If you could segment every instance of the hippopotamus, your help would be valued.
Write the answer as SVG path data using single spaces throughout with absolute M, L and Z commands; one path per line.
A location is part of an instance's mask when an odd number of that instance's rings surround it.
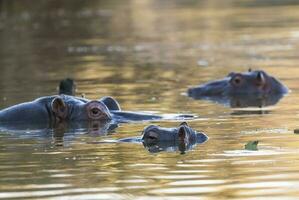
M 248 72 L 240 73 L 231 72 L 224 78 L 220 80 L 212 81 L 202 85 L 188 89 L 187 95 L 195 99 L 205 99 L 213 101 L 233 107 L 261 107 L 276 104 L 284 95 L 288 93 L 288 88 L 275 78 L 269 75 L 264 71 L 261 70 L 251 71 L 251 68 Z
M 118 140 L 118 142 L 142 143 L 147 150 L 152 153 L 156 153 L 162 151 L 175 151 L 179 150 L 181 153 L 185 153 L 185 151 L 188 151 L 194 148 L 198 144 L 202 144 L 208 140 L 208 136 L 202 132 L 198 132 L 192 129 L 186 122 L 182 122 L 178 127 L 170 128 L 161 127 L 156 125 L 150 125 L 144 128 L 143 132 L 141 137 L 136 137 L 126 138 Z
M 193 118 L 193 115 L 173 115 L 168 118 L 160 115 L 149 114 L 140 112 L 136 112 L 122 111 L 117 101 L 111 97 L 104 97 L 98 100 L 90 100 L 83 98 L 65 95 L 53 95 L 39 98 L 33 101 L 23 103 L 4 109 L 0 111 L 0 123 L 7 123 L 11 122 L 16 123 L 18 122 L 23 123 L 49 123 L 51 124 L 63 121 L 69 122 L 92 121 L 96 120 L 103 121 L 112 121 L 116 123 L 135 121 L 151 120 L 172 119 L 176 119 Z
M 59 91 L 58 94 L 64 94 L 68 95 L 75 96 L 76 92 L 76 84 L 74 80 L 70 78 L 66 78 L 66 79 L 60 81 L 59 88 L 58 87 Z

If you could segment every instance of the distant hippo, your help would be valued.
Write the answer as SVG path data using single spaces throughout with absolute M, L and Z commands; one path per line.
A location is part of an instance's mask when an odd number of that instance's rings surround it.
M 218 102 L 224 104 L 230 104 L 231 107 L 261 107 L 276 104 L 284 95 L 288 93 L 288 88 L 285 86 L 275 78 L 269 75 L 265 72 L 261 70 L 253 71 L 249 70 L 248 72 L 242 73 L 235 73 L 233 72 L 223 79 L 214 81 L 195 87 L 188 89 L 188 96 L 189 96 L 195 99 L 206 99 Z
M 197 144 L 203 143 L 208 140 L 208 136 L 201 132 L 197 132 L 191 128 L 186 122 L 182 122 L 178 127 L 172 128 L 165 128 L 155 125 L 150 125 L 144 128 L 143 132 L 141 137 L 136 137 L 120 139 L 119 142 L 133 142 L 137 143 L 142 142 L 144 146 L 149 152 L 154 153 L 162 151 L 175 151 L 179 150 L 182 153 L 189 150 L 193 149 Z
M 120 107 L 117 101 L 111 97 L 105 97 L 98 100 L 90 100 L 83 98 L 64 95 L 53 95 L 55 96 L 50 96 L 39 98 L 31 102 L 22 103 L 2 110 L 0 112 L 0 123 L 10 122 L 39 123 L 55 123 L 63 121 L 81 121 L 104 120 L 112 120 L 117 123 L 134 121 L 153 120 L 168 119 L 162 116 L 138 112 L 131 112 L 121 111 Z M 172 115 L 169 119 L 177 119 L 192 118 L 192 115 Z

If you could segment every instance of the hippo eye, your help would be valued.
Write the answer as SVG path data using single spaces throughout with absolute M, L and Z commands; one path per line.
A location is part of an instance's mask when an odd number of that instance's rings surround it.
M 89 115 L 91 118 L 92 119 L 97 119 L 101 118 L 101 117 L 103 114 L 101 110 L 97 107 L 94 107 L 89 110 Z
M 156 132 L 150 131 L 147 136 L 146 138 L 151 141 L 154 141 L 158 139 L 158 134 Z
M 242 85 L 241 84 L 243 80 L 241 76 L 239 75 L 236 76 L 231 79 L 231 83 L 236 86 Z
M 86 109 L 88 117 L 91 120 L 102 120 L 111 119 L 111 117 L 109 113 L 109 109 L 108 111 L 107 108 L 99 102 L 97 101 L 91 101 L 86 105 Z
M 91 110 L 92 114 L 97 115 L 99 114 L 100 110 L 98 108 L 94 108 L 92 109 Z

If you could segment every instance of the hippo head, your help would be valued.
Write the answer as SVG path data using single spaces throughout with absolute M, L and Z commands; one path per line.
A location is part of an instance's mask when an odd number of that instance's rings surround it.
M 228 75 L 228 79 L 229 89 L 228 94 L 234 95 L 235 94 L 247 94 L 266 95 L 271 93 L 274 94 L 283 94 L 287 92 L 287 88 L 284 86 L 277 80 L 273 77 L 269 76 L 266 72 L 262 71 L 253 71 L 249 70 L 248 72 L 244 73 L 235 73 L 233 72 Z
M 277 80 L 273 77 L 268 75 L 265 71 L 253 71 L 249 70 L 248 72 L 242 73 L 235 73 L 233 72 L 223 79 L 214 81 L 208 83 L 197 87 L 191 88 L 188 91 L 188 95 L 195 98 L 205 97 L 212 96 L 221 96 L 244 95 L 260 95 L 258 96 L 273 94 L 284 94 L 288 92 L 288 89 Z
M 233 107 L 260 107 L 272 105 L 276 104 L 288 91 L 287 87 L 286 87 L 276 79 L 263 71 L 250 71 L 243 73 L 235 73 L 233 72 L 223 79 L 210 82 L 200 86 L 188 89 L 188 95 L 195 99 L 205 99 L 213 101 Z
M 198 133 L 189 127 L 189 126 L 186 122 L 182 122 L 178 128 L 163 128 L 159 126 L 153 125 L 148 126 L 144 129 L 142 138 L 144 146 L 152 153 L 163 151 L 175 151 L 179 150 L 182 153 L 193 148 L 197 144 L 205 142 L 209 138 L 203 133 Z
M 54 98 L 51 103 L 51 108 L 53 113 L 56 120 L 57 121 L 69 120 L 72 121 L 82 121 L 87 120 L 85 121 L 100 120 L 110 120 L 111 116 L 110 112 L 104 103 L 100 101 L 95 100 L 93 101 L 84 102 L 74 98 L 66 96 L 67 95 L 63 95 Z

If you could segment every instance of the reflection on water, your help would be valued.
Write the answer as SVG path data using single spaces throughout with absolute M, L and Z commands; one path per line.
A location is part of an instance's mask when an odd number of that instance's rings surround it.
M 161 141 L 155 144 L 149 144 L 145 142 L 143 142 L 143 146 L 151 153 L 155 153 L 167 151 L 165 152 L 180 152 L 181 154 L 185 154 L 186 152 L 191 150 L 195 148 L 198 144 L 203 143 L 208 139 L 206 137 L 206 140 L 204 140 L 199 143 L 196 142 L 192 143 L 186 143 L 175 141 L 165 141 L 163 142 Z
M 81 129 L 62 131 L 63 127 L 38 131 L 22 130 L 17 133 L 3 130 L 0 135 L 0 199 L 22 199 L 26 198 L 45 199 L 148 199 L 154 197 L 158 199 L 197 199 L 201 197 L 205 199 L 268 199 L 298 198 L 298 152 L 299 136 L 292 131 L 298 127 L 299 107 L 297 103 L 298 95 L 298 72 L 299 24 L 298 1 L 291 0 L 279 1 L 233 0 L 229 1 L 207 0 L 200 1 L 156 0 L 130 0 L 122 2 L 112 0 L 86 1 L 30 1 L 1 0 L 0 5 L 0 41 L 2 45 L 0 52 L 0 108 L 48 95 L 57 94 L 57 83 L 68 76 L 78 81 L 78 94 L 85 93 L 88 99 L 97 99 L 107 95 L 115 97 L 125 110 L 156 111 L 162 113 L 194 113 L 200 118 L 189 123 L 196 130 L 203 130 L 210 138 L 208 142 L 199 145 L 184 155 L 166 152 L 155 154 L 145 151 L 143 146 L 126 143 L 98 143 L 104 140 L 112 140 L 139 135 L 148 122 L 123 124 L 107 134 L 86 134 L 89 130 Z M 250 113 L 236 111 L 208 101 L 197 101 L 182 95 L 188 87 L 220 78 L 232 71 L 245 71 L 250 67 L 264 70 L 281 80 L 292 92 L 269 109 Z M 244 144 L 259 140 L 257 151 L 244 150 Z M 176 126 L 177 122 L 159 121 L 154 123 L 167 127 Z M 63 141 L 58 135 L 64 132 Z
M 249 107 L 256 108 L 261 108 L 274 105 L 277 104 L 284 95 L 278 94 L 275 94 L 271 95 L 260 96 L 250 95 L 240 95 L 224 96 L 220 96 L 200 97 L 193 97 L 194 99 L 201 100 L 208 100 L 210 101 L 228 106 L 232 108 L 251 108 Z

